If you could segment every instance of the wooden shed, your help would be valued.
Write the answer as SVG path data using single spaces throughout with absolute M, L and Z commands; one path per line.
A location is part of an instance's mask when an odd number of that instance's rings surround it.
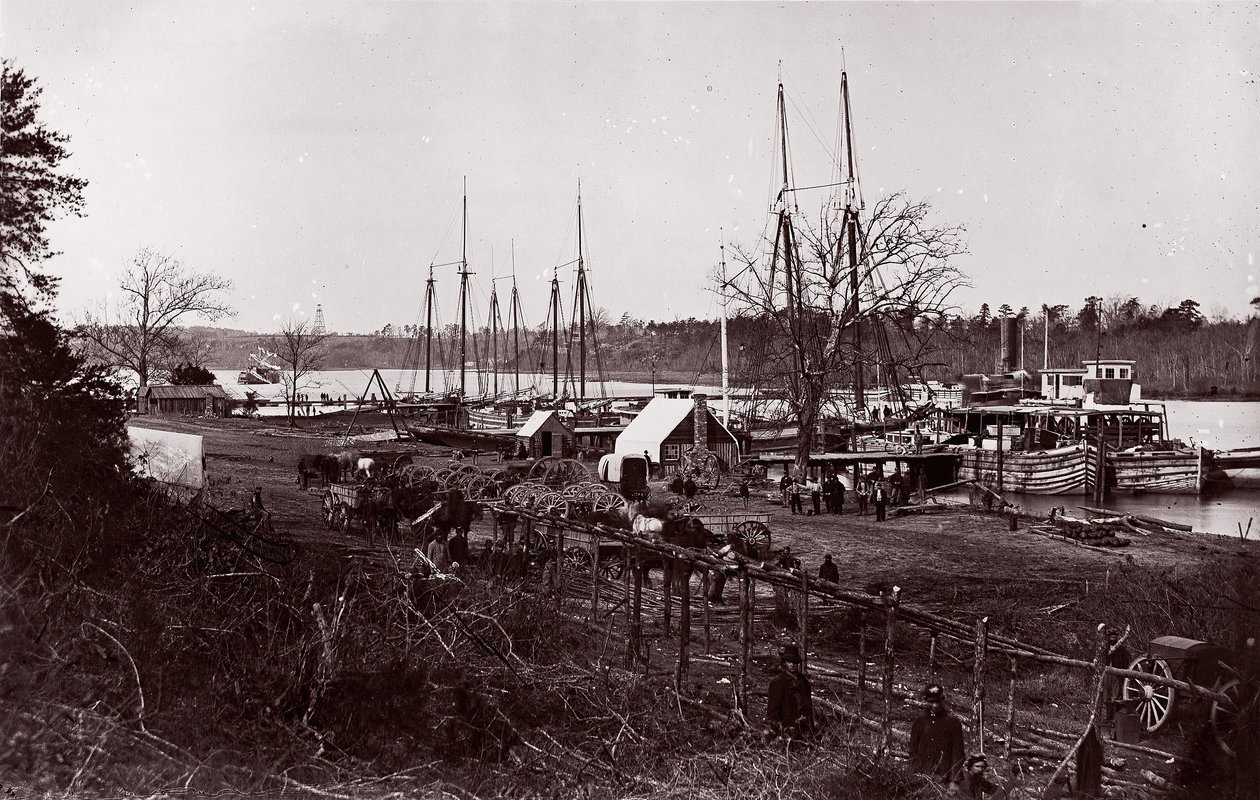
M 537 458 L 552 456 L 572 457 L 576 451 L 575 434 L 560 418 L 554 410 L 538 410 L 533 413 L 516 435 L 517 440 L 527 451 L 528 457 Z
M 654 397 L 616 439 L 615 453 L 647 453 L 655 471 L 662 475 L 671 475 L 677 471 L 683 454 L 693 448 L 710 450 L 716 454 L 723 471 L 729 470 L 739 459 L 739 441 L 708 408 L 706 395 L 696 394 L 690 399 Z
M 140 388 L 137 398 L 137 410 L 139 414 L 158 416 L 209 416 L 222 417 L 227 416 L 229 408 L 229 399 L 227 393 L 218 385 L 183 386 L 167 385 L 153 385 Z

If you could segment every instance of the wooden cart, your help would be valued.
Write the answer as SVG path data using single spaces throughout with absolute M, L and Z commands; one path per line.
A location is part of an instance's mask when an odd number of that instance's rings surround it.
M 336 483 L 329 485 L 322 498 L 321 516 L 327 528 L 331 529 L 335 527 L 344 533 L 350 533 L 354 519 L 362 519 L 361 511 L 365 501 L 374 495 L 388 491 L 385 487 L 376 487 L 367 483 L 344 484 Z M 371 533 L 365 526 L 365 533 Z
M 694 515 L 703 522 L 705 527 L 712 535 L 711 543 L 715 546 L 727 545 L 729 535 L 734 535 L 744 546 L 744 555 L 766 561 L 770 556 L 772 542 L 771 531 L 767 524 L 770 518 L 770 514 L 748 513 L 729 513 L 727 514 L 702 514 Z
M 1237 700 L 1239 683 L 1232 665 L 1232 655 L 1229 650 L 1218 645 L 1175 636 L 1164 636 L 1151 640 L 1146 653 L 1135 659 L 1129 669 L 1162 677 L 1180 680 L 1220 692 Z M 1178 701 L 1178 691 L 1172 687 L 1142 681 L 1135 678 L 1125 678 L 1122 691 L 1124 701 L 1134 706 L 1142 728 L 1148 733 L 1156 733 L 1171 718 Z M 1234 755 L 1233 743 L 1236 724 L 1236 702 L 1226 703 L 1213 699 L 1207 711 L 1207 721 L 1218 744 L 1225 753 Z M 1197 702 L 1197 698 L 1185 698 L 1181 702 L 1186 705 Z

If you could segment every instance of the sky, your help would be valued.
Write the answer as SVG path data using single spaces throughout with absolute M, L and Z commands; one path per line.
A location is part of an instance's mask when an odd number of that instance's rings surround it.
M 71 136 L 69 169 L 88 180 L 86 217 L 60 220 L 49 231 L 58 256 L 46 266 L 62 278 L 59 308 L 66 319 L 109 299 L 130 256 L 147 246 L 233 281 L 231 327 L 270 332 L 321 307 L 329 330 L 359 333 L 422 321 L 424 282 L 434 263 L 442 322 L 455 320 L 463 184 L 467 182 L 467 245 L 476 314 L 484 319 L 493 278 L 505 303 L 514 267 L 527 322 L 543 322 L 552 272 L 558 267 L 565 298 L 572 294 L 579 181 L 592 301 L 611 315 L 656 320 L 716 317 L 720 305 L 711 278 L 723 242 L 754 249 L 767 224 L 776 183 L 775 94 L 785 84 L 792 166 L 798 186 L 830 180 L 841 69 L 848 72 L 863 193 L 900 192 L 932 202 L 932 222 L 965 226 L 968 253 L 957 262 L 973 284 L 952 298 L 962 309 L 1081 304 L 1086 296 L 1136 295 L 1148 304 L 1196 299 L 1205 311 L 1242 315 L 1259 292 L 1260 206 L 1260 5 L 1239 3 L 721 3 L 146 2 L 5 0 L 0 5 L 0 52 L 40 81 L 46 124 Z

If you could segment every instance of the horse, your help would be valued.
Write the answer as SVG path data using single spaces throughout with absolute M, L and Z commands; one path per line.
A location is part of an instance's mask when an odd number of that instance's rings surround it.
M 339 467 L 339 477 L 344 478 L 352 475 L 361 456 L 358 451 L 350 450 L 343 450 L 335 456 L 337 462 Z
M 377 463 L 373 458 L 367 457 L 361 457 L 357 460 L 354 472 L 356 477 L 362 476 L 370 479 L 377 476 Z
M 324 485 L 335 482 L 339 476 L 337 460 L 335 456 L 320 454 L 304 454 L 299 457 L 297 466 L 298 472 L 297 482 L 303 489 L 307 489 L 311 477 L 316 476 L 320 477 Z

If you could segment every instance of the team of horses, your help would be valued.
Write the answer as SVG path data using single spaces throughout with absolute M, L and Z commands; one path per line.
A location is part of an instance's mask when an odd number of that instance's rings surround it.
M 411 461 L 406 455 L 385 466 L 379 460 L 348 449 L 333 454 L 304 454 L 298 461 L 298 482 L 305 489 L 313 477 L 328 485 L 348 478 L 361 480 L 358 513 L 370 540 L 379 532 L 388 541 L 394 538 L 401 522 L 423 549 L 435 536 L 448 537 L 457 531 L 467 534 L 473 523 L 483 518 L 483 508 L 479 503 L 468 500 L 461 489 L 444 489 L 435 481 L 422 481 L 411 486 L 399 480 L 398 471 Z M 658 518 L 643 516 L 648 509 L 641 503 L 631 502 L 624 511 L 605 512 L 582 521 L 597 522 L 629 530 L 677 547 L 714 552 L 729 559 L 738 556 L 752 561 L 766 558 L 754 545 L 731 532 L 723 542 L 717 542 L 699 517 L 667 512 Z M 675 592 L 686 591 L 695 567 L 690 561 L 632 548 L 633 567 L 641 572 L 645 586 L 651 586 L 650 571 L 657 567 Z M 710 600 L 721 603 L 725 577 L 719 569 L 711 589 Z M 544 547 L 539 554 L 544 562 L 555 554 Z

